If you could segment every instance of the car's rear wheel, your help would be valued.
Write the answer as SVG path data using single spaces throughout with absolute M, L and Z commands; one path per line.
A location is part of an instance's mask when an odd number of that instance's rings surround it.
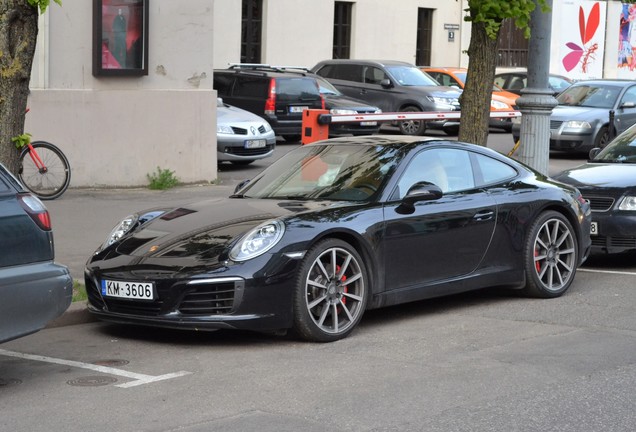
M 424 135 L 426 128 L 426 122 L 422 120 L 406 120 L 404 121 L 399 121 L 398 126 L 401 134 L 406 135 Z M 402 109 L 401 112 L 418 112 L 422 111 L 418 108 L 413 106 L 409 106 Z
M 303 339 L 316 342 L 329 342 L 341 339 L 349 335 L 360 321 L 366 307 L 368 292 L 366 267 L 357 251 L 346 242 L 336 239 L 328 239 L 320 242 L 310 249 L 302 261 L 294 295 L 294 330 Z
M 525 248 L 525 261 L 526 285 L 523 291 L 526 294 L 534 297 L 551 298 L 560 296 L 570 287 L 576 272 L 578 261 L 578 242 L 570 222 L 561 214 L 555 211 L 546 211 L 537 218 L 531 227 Z

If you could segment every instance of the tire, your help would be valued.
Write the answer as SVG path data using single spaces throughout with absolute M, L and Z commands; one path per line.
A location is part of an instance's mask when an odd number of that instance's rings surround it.
M 330 342 L 344 338 L 350 334 L 359 322 L 366 308 L 368 293 L 366 266 L 355 249 L 347 243 L 337 239 L 328 239 L 320 242 L 308 251 L 300 266 L 300 270 L 295 289 L 293 302 L 294 312 L 294 323 L 293 330 L 303 339 L 314 342 Z
M 546 211 L 535 220 L 530 229 L 524 252 L 524 262 L 526 277 L 526 285 L 522 292 L 527 295 L 534 297 L 547 298 L 552 298 L 560 296 L 568 290 L 575 276 L 578 263 L 578 242 L 570 223 L 563 215 L 555 211 Z
M 603 148 L 608 144 L 611 140 L 609 132 L 609 128 L 606 126 L 602 126 L 595 138 L 594 145 L 594 147 Z
M 301 135 L 299 134 L 295 135 L 282 135 L 282 138 L 287 142 L 299 142 L 301 139 Z
M 401 134 L 406 135 L 416 135 L 420 136 L 425 134 L 426 128 L 426 122 L 417 120 L 407 120 L 398 122 L 398 126 Z M 409 106 L 401 110 L 401 112 L 420 112 L 421 110 L 413 106 Z
M 44 165 L 44 168 L 38 169 L 30 152 L 28 147 L 24 148 L 19 156 L 20 162 L 18 176 L 23 185 L 30 191 L 41 199 L 45 200 L 49 200 L 57 198 L 63 194 L 67 189 L 70 183 L 71 174 L 70 165 L 67 159 L 60 149 L 50 143 L 43 141 L 36 141 L 31 144 Z

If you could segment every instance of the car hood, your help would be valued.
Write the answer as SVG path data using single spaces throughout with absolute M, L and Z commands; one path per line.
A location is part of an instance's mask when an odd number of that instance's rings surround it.
M 592 121 L 600 119 L 605 120 L 609 118 L 609 110 L 604 108 L 581 107 L 569 106 L 563 106 L 559 105 L 554 108 L 551 115 L 550 120 L 564 121 L 575 120 Z
M 323 94 L 325 101 L 325 109 L 332 109 L 336 108 L 341 109 L 349 109 L 366 112 L 371 112 L 379 110 L 379 108 L 374 106 L 368 105 L 366 102 L 348 97 L 339 95 L 327 94 Z
M 227 125 L 234 124 L 242 122 L 256 122 L 260 124 L 264 123 L 264 120 L 260 117 L 252 113 L 239 108 L 232 106 L 228 106 L 226 105 L 217 107 L 217 123 L 220 125 Z
M 601 190 L 611 188 L 636 188 L 636 165 L 632 164 L 598 163 L 587 163 L 562 172 L 554 177 L 557 180 L 588 191 L 596 189 Z
M 348 206 L 352 203 L 328 201 L 310 201 L 228 198 L 219 198 L 199 202 L 177 208 L 170 209 L 127 236 L 116 246 L 117 254 L 132 256 L 160 258 L 195 258 L 199 261 L 217 260 L 222 253 L 227 252 L 232 243 L 254 227 L 266 221 L 274 219 L 282 219 L 303 213 L 334 207 Z
M 452 87 L 442 86 L 407 86 L 403 87 L 409 91 L 417 91 L 425 93 L 430 96 L 448 98 L 460 98 L 462 91 Z

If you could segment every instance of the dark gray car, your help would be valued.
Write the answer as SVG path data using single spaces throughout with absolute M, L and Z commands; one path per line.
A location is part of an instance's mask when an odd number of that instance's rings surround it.
M 613 137 L 621 133 L 636 123 L 636 81 L 630 80 L 619 80 L 601 79 L 576 82 L 557 96 L 558 105 L 554 108 L 550 117 L 550 149 L 574 152 L 587 152 L 594 147 L 605 147 Z M 519 123 L 513 125 L 513 136 L 515 143 L 520 134 Z
M 370 104 L 378 107 L 384 112 L 441 112 L 456 111 L 460 109 L 459 102 L 460 90 L 454 88 L 442 86 L 424 72 L 410 63 L 398 61 L 343 60 L 326 60 L 320 62 L 312 68 L 313 72 L 325 78 L 345 95 L 365 101 Z M 412 135 L 422 135 L 427 127 L 445 130 L 450 133 L 457 133 L 458 121 L 403 121 L 398 124 L 402 133 Z
M 38 198 L 31 194 L 0 163 L 0 343 L 33 333 L 41 329 L 48 323 L 59 316 L 69 307 L 72 297 L 72 279 L 67 268 L 54 262 L 53 236 L 49 214 L 46 208 Z

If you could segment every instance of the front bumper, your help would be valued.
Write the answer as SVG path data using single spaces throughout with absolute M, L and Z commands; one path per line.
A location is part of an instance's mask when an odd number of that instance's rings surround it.
M 592 253 L 600 254 L 605 253 L 618 253 L 636 249 L 636 215 L 629 212 L 610 211 L 612 212 L 592 212 L 592 222 L 596 223 L 597 227 L 597 233 L 591 236 L 592 244 Z

